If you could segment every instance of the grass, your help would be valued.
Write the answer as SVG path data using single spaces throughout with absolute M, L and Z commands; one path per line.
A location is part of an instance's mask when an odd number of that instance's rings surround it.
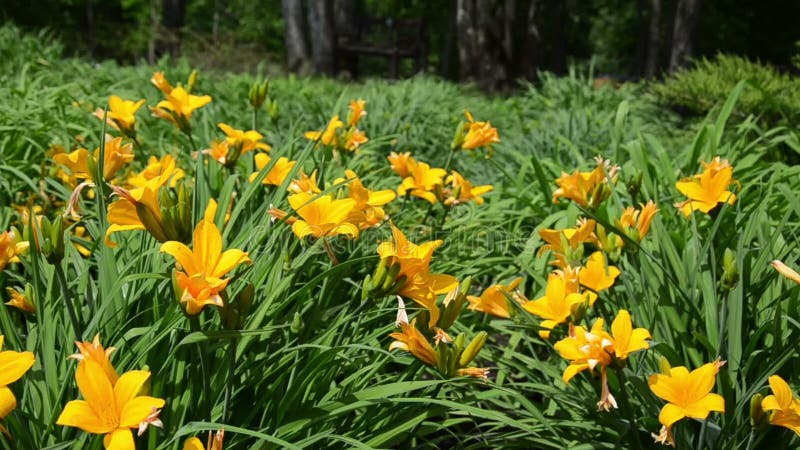
M 225 427 L 226 448 L 409 447 L 456 448 L 656 448 L 649 433 L 658 432 L 658 412 L 664 403 L 648 389 L 648 376 L 659 371 L 659 356 L 692 369 L 720 357 L 727 361 L 713 390 L 725 397 L 725 414 L 712 414 L 707 422 L 684 419 L 674 427 L 679 448 L 794 448 L 798 439 L 783 427 L 750 430 L 750 399 L 754 393 L 768 394 L 766 379 L 776 373 L 797 387 L 798 289 L 768 266 L 774 258 L 799 267 L 800 169 L 763 159 L 797 140 L 796 131 L 785 128 L 762 129 L 754 119 L 728 123 L 738 91 L 704 118 L 687 122 L 657 104 L 640 84 L 594 89 L 591 78 L 575 72 L 564 78 L 546 77 L 509 98 L 487 97 L 469 88 L 429 78 L 344 84 L 332 80 L 289 78 L 270 81 L 270 96 L 280 104 L 277 121 L 261 110 L 254 121 L 277 156 L 288 156 L 309 172 L 320 164 L 314 146 L 301 133 L 321 128 L 334 113 L 344 116 L 350 98 L 365 98 L 368 114 L 362 126 L 371 140 L 349 159 L 324 163 L 326 182 L 353 167 L 370 189 L 395 189 L 402 179 L 390 171 L 385 157 L 392 151 L 406 151 L 435 167 L 445 164 L 453 134 L 466 109 L 499 129 L 501 139 L 491 160 L 481 152 L 458 152 L 452 165 L 474 183 L 495 185 L 484 205 L 466 204 L 421 225 L 430 208 L 422 201 L 394 201 L 385 210 L 413 242 L 444 239 L 433 258 L 432 271 L 472 279 L 471 295 L 491 285 L 524 276 L 520 290 L 533 300 L 542 296 L 550 270 L 547 255 L 537 256 L 540 229 L 571 227 L 579 216 L 590 216 L 610 229 L 624 207 L 653 199 L 661 209 L 637 252 L 626 250 L 614 264 L 623 272 L 612 290 L 602 292 L 586 323 L 603 316 L 609 324 L 620 307 L 631 311 L 635 326 L 647 328 L 653 337 L 649 350 L 632 355 L 622 379 L 610 372 L 610 387 L 621 403 L 623 384 L 633 407 L 596 413 L 600 378 L 583 373 L 566 385 L 560 379 L 566 363 L 552 348 L 563 332 L 548 341 L 538 337 L 538 319 L 522 310 L 511 319 L 497 319 L 477 311 L 462 311 L 450 334 L 489 333 L 476 363 L 493 371 L 488 381 L 459 377 L 446 380 L 404 351 L 388 352 L 396 314 L 394 297 L 362 299 L 362 282 L 378 266 L 377 244 L 390 236 L 388 225 L 364 231 L 358 240 L 330 239 L 340 264 L 333 265 L 320 241 L 296 239 L 286 224 L 269 220 L 270 205 L 290 211 L 285 190 L 247 182 L 249 160 L 232 173 L 210 162 L 197 195 L 216 198 L 223 212 L 236 191 L 230 219 L 223 228 L 225 247 L 247 250 L 253 264 L 237 271 L 225 295 L 235 305 L 252 285 L 253 307 L 237 326 L 225 328 L 212 307 L 192 321 L 178 307 L 170 275 L 175 263 L 149 234 L 140 231 L 117 233 L 115 250 L 103 245 L 106 196 L 84 197 L 82 222 L 92 240 L 71 238 L 92 250 L 87 258 L 69 244 L 62 264 L 67 286 L 60 288 L 56 270 L 36 248 L 0 273 L 0 285 L 20 288 L 30 283 L 38 311 L 34 316 L 0 305 L 0 325 L 7 349 L 34 351 L 36 365 L 12 386 L 20 405 L 3 422 L 15 440 L 0 440 L 6 448 L 102 448 L 102 437 L 54 424 L 67 401 L 77 398 L 73 341 L 100 334 L 103 344 L 117 348 L 111 359 L 119 372 L 145 368 L 152 373 L 151 394 L 168 401 L 161 415 L 165 427 L 138 438 L 140 448 L 181 448 L 186 437 Z M 26 36 L 9 27 L 0 29 L 0 174 L 0 228 L 25 225 L 12 205 L 39 205 L 51 219 L 60 212 L 71 191 L 53 177 L 56 166 L 46 154 L 51 145 L 99 147 L 104 126 L 90 114 L 113 94 L 155 105 L 163 96 L 147 82 L 155 70 L 165 70 L 171 80 L 186 80 L 192 68 L 167 61 L 156 67 L 122 67 L 60 58 L 58 46 L 42 36 Z M 247 100 L 252 76 L 202 72 L 196 91 L 214 98 L 192 118 L 193 134 L 201 149 L 220 136 L 218 121 L 248 130 L 253 119 Z M 699 172 L 699 163 L 719 155 L 731 161 L 740 187 L 735 204 L 684 219 L 672 204 L 685 199 L 675 188 L 676 180 Z M 553 203 L 554 181 L 563 171 L 590 170 L 598 154 L 621 166 L 620 177 L 603 207 L 588 211 L 571 202 Z M 140 111 L 137 120 L 143 155 L 174 154 L 188 174 L 195 172 L 189 143 L 173 126 Z M 725 249 L 733 250 L 738 283 L 722 285 Z M 75 336 L 65 305 L 74 302 L 83 332 Z M 409 313 L 419 310 L 408 300 Z

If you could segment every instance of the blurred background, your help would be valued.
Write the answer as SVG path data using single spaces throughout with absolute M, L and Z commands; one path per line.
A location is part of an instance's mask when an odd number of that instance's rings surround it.
M 0 4 L 0 18 L 27 31 L 45 30 L 61 41 L 67 56 L 79 56 L 99 60 L 113 59 L 122 64 L 153 63 L 165 56 L 184 57 L 197 67 L 243 72 L 326 74 L 346 79 L 369 76 L 404 77 L 423 70 L 452 80 L 473 81 L 490 90 L 514 86 L 517 79 L 535 79 L 540 70 L 563 74 L 572 65 L 591 65 L 595 72 L 620 81 L 659 76 L 677 69 L 692 58 L 712 57 L 719 53 L 738 55 L 773 66 L 782 73 L 796 71 L 800 37 L 800 0 L 300 0 L 3 0 Z

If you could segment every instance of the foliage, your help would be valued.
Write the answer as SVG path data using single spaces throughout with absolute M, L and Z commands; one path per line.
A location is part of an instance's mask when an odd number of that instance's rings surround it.
M 111 359 L 119 372 L 142 369 L 152 372 L 151 394 L 167 401 L 161 416 L 165 427 L 138 438 L 141 448 L 180 448 L 185 437 L 225 427 L 225 448 L 387 447 L 652 448 L 662 402 L 648 389 L 648 376 L 659 372 L 659 357 L 692 369 L 720 357 L 728 361 L 717 376 L 715 392 L 725 396 L 725 412 L 703 421 L 682 420 L 674 427 L 679 448 L 795 448 L 799 439 L 783 427 L 751 428 L 749 402 L 754 393 L 768 394 L 767 377 L 778 373 L 796 389 L 800 382 L 797 348 L 800 289 L 769 267 L 774 258 L 798 268 L 799 167 L 764 163 L 764 157 L 787 145 L 797 147 L 797 134 L 784 128 L 762 128 L 753 118 L 729 121 L 749 93 L 743 86 L 731 86 L 714 112 L 683 129 L 674 114 L 657 106 L 639 85 L 595 87 L 592 77 L 573 70 L 567 78 L 543 75 L 541 84 L 511 98 L 487 98 L 471 90 L 431 78 L 345 85 L 329 80 L 287 78 L 271 80 L 268 97 L 278 103 L 277 113 L 252 112 L 247 100 L 253 76 L 202 72 L 193 91 L 213 96 L 213 102 L 193 113 L 191 140 L 166 122 L 138 112 L 137 168 L 148 154 L 175 155 L 184 171 L 199 178 L 194 194 L 218 199 L 224 247 L 246 250 L 254 263 L 235 271 L 224 300 L 237 305 L 253 284 L 253 307 L 235 327 L 224 326 L 215 307 L 192 319 L 181 313 L 171 280 L 174 262 L 144 230 L 116 233 L 117 249 L 103 244 L 108 196 L 83 194 L 80 225 L 87 234 L 67 237 L 91 251 L 87 257 L 68 244 L 64 261 L 51 265 L 46 249 L 35 246 L 0 273 L 0 287 L 30 286 L 37 311 L 33 316 L 0 304 L 0 327 L 5 349 L 33 351 L 37 363 L 11 387 L 20 403 L 4 422 L 18 448 L 102 448 L 102 438 L 54 423 L 67 402 L 77 398 L 73 341 L 100 334 L 103 344 L 117 348 Z M 567 364 L 552 347 L 567 327 L 554 330 L 550 341 L 539 337 L 539 320 L 519 307 L 511 319 L 492 318 L 478 311 L 462 311 L 451 334 L 489 334 L 476 362 L 493 370 L 487 382 L 465 377 L 446 379 L 402 351 L 387 351 L 397 312 L 395 297 L 362 299 L 362 283 L 380 262 L 375 247 L 389 236 L 389 226 L 363 230 L 359 240 L 329 239 L 339 264 L 332 263 L 323 240 L 298 240 L 283 220 L 271 221 L 270 208 L 290 209 L 285 188 L 246 182 L 253 165 L 246 154 L 231 171 L 211 161 L 205 166 L 192 159 L 192 141 L 202 148 L 223 136 L 216 123 L 262 131 L 274 157 L 289 156 L 307 171 L 320 168 L 328 182 L 353 167 L 370 189 L 395 189 L 400 182 L 385 160 L 390 151 L 407 152 L 435 167 L 445 165 L 463 109 L 499 128 L 500 140 L 491 159 L 477 151 L 452 154 L 452 166 L 476 184 L 494 184 L 483 205 L 469 203 L 450 211 L 410 198 L 384 206 L 393 221 L 414 243 L 443 238 L 431 262 L 432 271 L 472 279 L 470 294 L 478 295 L 488 286 L 524 276 L 519 292 L 531 299 L 542 297 L 551 269 L 547 255 L 537 255 L 543 229 L 572 227 L 579 216 L 590 217 L 611 231 L 623 208 L 654 200 L 660 209 L 642 243 L 629 238 L 614 264 L 622 271 L 613 288 L 602 292 L 579 326 L 603 316 L 609 325 L 619 309 L 630 310 L 635 326 L 648 329 L 653 338 L 648 350 L 631 355 L 625 370 L 609 370 L 609 386 L 620 402 L 620 409 L 596 413 L 600 380 L 586 371 L 565 385 L 560 379 Z M 47 153 L 53 147 L 100 146 L 103 124 L 90 114 L 113 94 L 155 106 L 164 96 L 147 82 L 155 70 L 165 70 L 170 80 L 188 80 L 191 70 L 185 62 L 169 67 L 123 67 L 57 58 L 58 48 L 2 28 L 0 46 L 9 54 L 0 63 L 0 220 L 0 231 L 27 225 L 13 205 L 40 206 L 50 220 L 60 216 L 71 191 L 53 176 L 57 169 Z M 684 200 L 674 183 L 720 155 L 734 166 L 736 203 L 685 218 L 672 204 Z M 323 150 L 302 137 L 304 131 L 319 130 L 352 99 L 365 98 L 368 114 L 359 125 L 371 139 L 357 151 L 321 161 Z M 565 201 L 553 205 L 554 181 L 564 172 L 591 170 L 598 153 L 622 167 L 599 209 Z M 74 302 L 83 333 L 76 337 L 68 308 Z M 202 217 L 205 200 L 191 210 L 194 218 Z M 425 313 L 407 301 L 408 315 Z
M 661 84 L 653 84 L 653 91 L 662 103 L 684 108 L 695 114 L 705 114 L 727 97 L 740 80 L 748 81 L 739 99 L 733 114 L 735 120 L 740 121 L 752 115 L 761 123 L 767 126 L 796 124 L 800 118 L 800 81 L 796 77 L 778 72 L 775 68 L 737 56 L 719 54 L 711 59 L 699 59 L 692 67 L 681 70 L 670 76 Z

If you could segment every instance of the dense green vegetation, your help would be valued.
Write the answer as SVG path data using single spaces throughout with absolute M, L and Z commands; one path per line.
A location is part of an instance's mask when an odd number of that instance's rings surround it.
M 609 383 L 621 409 L 597 413 L 600 377 L 584 372 L 565 385 L 561 380 L 566 363 L 552 345 L 567 334 L 563 325 L 547 341 L 539 336 L 540 319 L 520 308 L 512 319 L 501 319 L 464 308 L 449 335 L 489 333 L 475 363 L 492 370 L 488 380 L 463 377 L 445 379 L 404 351 L 388 351 L 398 309 L 395 296 L 362 299 L 362 282 L 380 263 L 375 247 L 390 236 L 389 224 L 363 231 L 359 240 L 329 239 L 339 264 L 330 260 L 322 240 L 298 240 L 284 221 L 271 221 L 271 206 L 290 211 L 285 188 L 247 182 L 253 162 L 245 157 L 232 172 L 211 161 L 201 167 L 192 156 L 192 145 L 174 126 L 139 110 L 135 170 L 141 169 L 146 156 L 172 154 L 190 178 L 203 166 L 195 218 L 211 197 L 232 214 L 223 229 L 224 247 L 246 250 L 253 262 L 235 273 L 225 298 L 238 303 L 253 284 L 253 307 L 239 324 L 225 328 L 215 307 L 190 320 L 179 308 L 170 278 L 175 259 L 159 252 L 159 243 L 143 230 L 115 234 L 116 248 L 104 246 L 107 196 L 82 195 L 81 222 L 88 235 L 71 238 L 91 250 L 87 257 L 68 244 L 63 262 L 67 285 L 60 286 L 57 270 L 35 246 L 0 273 L 0 288 L 31 286 L 36 315 L 0 305 L 0 333 L 6 337 L 3 350 L 32 351 L 37 361 L 29 372 L 11 386 L 20 404 L 3 422 L 15 440 L 0 439 L 6 448 L 102 448 L 102 437 L 54 424 L 66 403 L 80 397 L 75 382 L 74 342 L 100 334 L 103 345 L 117 347 L 111 359 L 118 371 L 149 369 L 152 395 L 167 400 L 161 415 L 165 427 L 137 438 L 140 448 L 181 448 L 186 437 L 226 427 L 226 449 L 352 447 L 487 448 L 660 448 L 649 434 L 659 432 L 658 414 L 664 403 L 648 389 L 648 376 L 659 372 L 660 358 L 691 370 L 720 357 L 726 361 L 712 391 L 725 396 L 725 413 L 713 413 L 707 421 L 684 419 L 673 428 L 679 448 L 795 448 L 799 438 L 783 427 L 751 427 L 750 404 L 753 394 L 768 395 L 767 377 L 778 373 L 793 387 L 800 385 L 799 325 L 800 287 L 769 267 L 772 259 L 799 268 L 800 167 L 772 161 L 777 153 L 800 151 L 796 127 L 797 103 L 781 104 L 780 128 L 759 123 L 745 84 L 710 80 L 719 90 L 702 107 L 708 116 L 682 118 L 658 102 L 649 85 L 595 86 L 593 78 L 577 70 L 562 78 L 547 75 L 509 98 L 488 97 L 471 88 L 424 77 L 395 82 L 377 80 L 356 84 L 294 77 L 271 79 L 268 92 L 279 108 L 272 118 L 263 108 L 254 116 L 247 101 L 253 75 L 202 71 L 194 91 L 214 98 L 192 116 L 192 135 L 200 150 L 222 136 L 217 123 L 262 131 L 273 153 L 299 161 L 289 178 L 321 168 L 328 183 L 352 167 L 370 189 L 396 189 L 401 181 L 385 160 L 391 151 L 406 152 L 436 168 L 446 165 L 454 132 L 467 108 L 477 120 L 489 120 L 501 133 L 490 160 L 485 151 L 457 152 L 451 165 L 476 185 L 493 184 L 484 204 L 466 203 L 448 212 L 413 197 L 384 206 L 393 223 L 415 243 L 443 239 L 432 260 L 432 271 L 472 279 L 471 296 L 491 285 L 523 277 L 519 290 L 533 301 L 543 296 L 551 268 L 549 254 L 538 255 L 541 229 L 574 227 L 577 217 L 589 217 L 613 231 L 624 208 L 653 200 L 660 209 L 641 245 L 628 237 L 622 254 L 609 261 L 622 271 L 618 280 L 576 324 L 589 325 L 601 316 L 609 326 L 620 308 L 630 310 L 635 327 L 645 327 L 653 337 L 649 349 L 631 355 L 624 371 L 609 370 Z M 26 227 L 19 209 L 39 206 L 51 220 L 61 213 L 72 192 L 55 177 L 58 169 L 48 152 L 54 148 L 99 147 L 104 124 L 90 114 L 113 94 L 155 106 L 164 96 L 148 82 L 154 71 L 163 70 L 171 81 L 187 80 L 192 68 L 184 61 L 165 61 L 158 67 L 120 65 L 62 58 L 58 44 L 5 27 L 0 33 L 0 228 Z M 698 172 L 717 155 L 731 162 L 736 202 L 684 218 L 672 204 L 686 200 L 674 184 Z M 365 99 L 368 114 L 360 125 L 370 140 L 356 152 L 320 162 L 321 152 L 302 132 L 322 129 L 332 115 L 345 116 L 349 99 Z M 553 204 L 554 180 L 564 172 L 592 171 L 596 154 L 622 167 L 606 201 L 594 210 L 566 200 Z M 75 336 L 66 304 L 75 303 L 83 335 Z M 422 308 L 406 300 L 411 317 Z

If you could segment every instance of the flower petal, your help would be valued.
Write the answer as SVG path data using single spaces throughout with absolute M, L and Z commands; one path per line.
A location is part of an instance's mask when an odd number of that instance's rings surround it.
M 104 434 L 114 430 L 113 426 L 105 423 L 95 412 L 88 402 L 83 400 L 74 400 L 67 403 L 58 419 L 57 418 L 56 424 L 64 426 L 76 427 L 86 432 L 96 434 Z

